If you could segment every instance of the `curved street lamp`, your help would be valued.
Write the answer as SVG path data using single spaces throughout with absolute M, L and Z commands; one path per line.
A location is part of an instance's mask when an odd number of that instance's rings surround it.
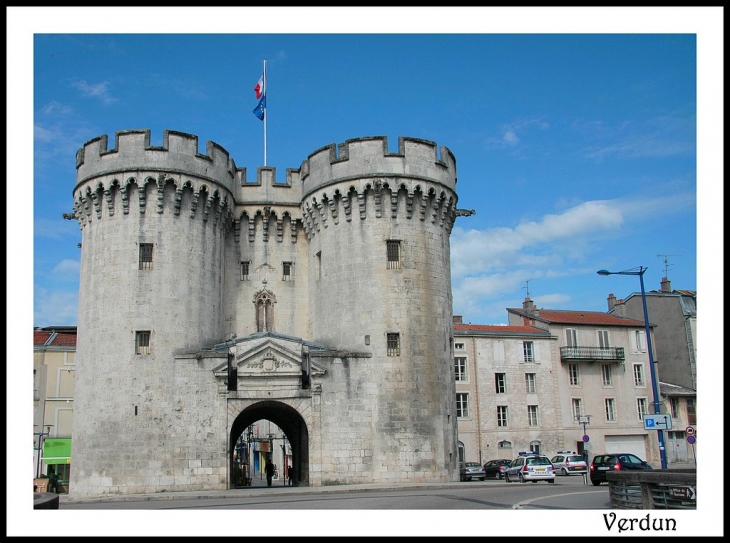
M 643 275 L 648 268 L 639 265 L 639 267 L 617 272 L 612 272 L 604 269 L 597 271 L 597 274 L 604 276 L 613 275 L 627 275 L 638 276 L 640 280 L 641 292 L 646 333 L 647 344 L 654 401 L 654 414 L 660 414 L 660 398 L 654 362 L 650 328 L 646 298 L 643 279 Z M 664 440 L 663 430 L 659 429 L 657 433 L 659 445 L 661 465 L 662 469 L 667 469 L 667 461 Z

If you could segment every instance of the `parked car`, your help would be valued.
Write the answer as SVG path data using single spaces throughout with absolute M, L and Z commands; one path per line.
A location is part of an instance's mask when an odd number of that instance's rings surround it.
M 491 460 L 484 464 L 485 477 L 495 477 L 499 479 L 503 479 L 506 471 L 512 460 L 506 459 L 494 459 L 496 460 Z
M 558 453 L 558 454 L 551 458 L 551 463 L 553 464 L 554 470 L 557 474 L 565 476 L 575 473 L 580 474 L 586 474 L 588 470 L 588 466 L 582 455 Z
M 506 482 L 511 482 L 518 480 L 523 483 L 530 481 L 534 483 L 540 480 L 545 480 L 549 483 L 555 483 L 555 474 L 552 463 L 548 457 L 537 454 L 526 454 L 520 456 L 512 461 L 505 473 L 505 478 Z
M 476 462 L 462 462 L 460 466 L 460 481 L 469 481 L 474 478 L 482 480 L 485 480 L 485 475 L 483 467 L 480 463 Z
M 589 471 L 591 481 L 594 486 L 598 486 L 603 482 L 607 482 L 606 473 L 610 471 L 631 470 L 653 470 L 652 466 L 634 454 L 628 453 L 612 453 L 596 455 L 591 462 Z

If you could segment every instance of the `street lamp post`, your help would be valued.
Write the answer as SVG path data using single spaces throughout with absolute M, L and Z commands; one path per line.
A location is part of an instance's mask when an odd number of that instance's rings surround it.
M 639 267 L 617 272 L 611 272 L 607 270 L 600 270 L 596 273 L 603 276 L 612 275 L 629 275 L 638 276 L 640 280 L 642 302 L 649 360 L 654 402 L 654 414 L 660 414 L 660 399 L 657 379 L 653 355 L 651 336 L 646 297 L 643 279 L 643 275 L 648 268 L 639 265 Z M 657 433 L 659 445 L 661 465 L 662 469 L 667 469 L 667 461 L 664 440 L 663 430 L 659 429 Z
M 37 462 L 36 471 L 36 478 L 40 477 L 40 465 L 43 446 L 44 438 L 50 434 L 50 429 L 54 425 L 41 425 L 41 431 L 34 434 L 38 437 L 38 442 L 36 464 Z M 44 433 L 42 427 L 46 427 L 46 431 Z

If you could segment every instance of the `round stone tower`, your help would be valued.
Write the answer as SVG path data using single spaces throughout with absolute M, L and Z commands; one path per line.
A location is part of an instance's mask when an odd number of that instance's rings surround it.
M 206 155 L 199 154 L 197 136 L 165 130 L 161 147 L 151 146 L 149 130 L 117 131 L 114 149 L 108 149 L 106 135 L 88 141 L 77 153 L 77 182 L 74 192 L 74 212 L 82 231 L 75 409 L 73 436 L 74 464 L 71 487 L 80 494 L 102 494 L 123 486 L 128 493 L 166 486 L 160 480 L 184 477 L 189 469 L 188 449 L 175 438 L 182 431 L 170 417 L 180 410 L 189 390 L 176 374 L 174 354 L 184 349 L 214 343 L 222 338 L 222 272 L 224 265 L 224 237 L 232 222 L 232 188 L 235 166 L 225 150 L 209 142 Z M 211 394 L 199 389 L 200 401 L 204 401 Z M 224 458 L 225 449 L 212 452 Z M 139 454 L 142 447 L 155 452 Z M 205 431 L 216 431 L 215 424 Z M 225 482 L 225 472 L 218 475 Z
M 350 450 L 364 450 L 370 461 L 359 467 L 364 480 L 385 481 L 452 480 L 457 462 L 455 446 L 455 387 L 452 356 L 452 309 L 449 236 L 456 216 L 456 170 L 454 156 L 444 147 L 439 158 L 434 142 L 400 137 L 397 152 L 389 153 L 385 137 L 351 139 L 338 146 L 327 146 L 313 153 L 302 166 L 302 216 L 309 243 L 309 297 L 313 339 L 346 351 L 371 353 L 371 359 L 342 357 L 343 364 L 329 367 L 328 390 L 322 389 L 323 413 L 336 413 L 373 429 L 373 442 L 352 442 L 344 435 L 328 445 L 335 472 L 343 472 L 330 482 L 353 478 L 346 463 L 352 463 Z

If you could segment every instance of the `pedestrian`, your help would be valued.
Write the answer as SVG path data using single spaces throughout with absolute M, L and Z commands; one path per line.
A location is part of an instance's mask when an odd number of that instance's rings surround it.
M 48 487 L 49 492 L 58 493 L 58 484 L 59 478 L 57 474 L 56 475 L 55 470 L 52 466 L 49 470 L 49 489 Z
M 270 462 L 268 462 L 265 467 L 265 471 L 267 482 L 267 486 L 270 487 L 272 486 L 272 479 L 274 472 L 274 464 Z
M 292 484 L 293 474 L 294 476 L 293 465 L 292 467 L 291 465 L 287 467 L 287 475 L 289 479 L 289 485 L 291 486 Z

